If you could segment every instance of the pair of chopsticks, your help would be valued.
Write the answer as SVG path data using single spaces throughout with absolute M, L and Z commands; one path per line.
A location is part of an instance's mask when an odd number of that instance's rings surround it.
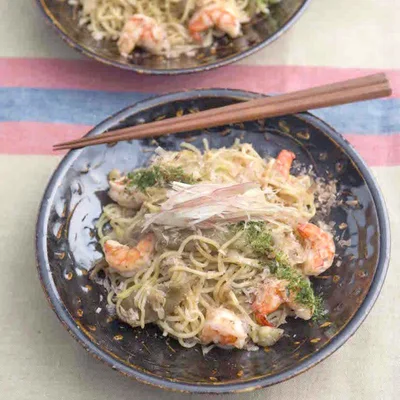
M 92 137 L 87 137 L 57 144 L 52 148 L 56 150 L 74 149 L 94 145 L 136 139 L 140 139 L 202 129 L 278 116 L 301 112 L 314 109 L 385 97 L 391 95 L 392 91 L 388 79 L 384 73 L 363 77 L 288 93 L 280 95 L 251 100 L 232 105 L 217 108 L 181 116 L 115 130 Z

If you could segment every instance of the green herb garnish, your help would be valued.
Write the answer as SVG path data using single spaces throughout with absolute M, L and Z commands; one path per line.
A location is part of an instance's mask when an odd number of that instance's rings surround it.
M 278 279 L 288 281 L 287 291 L 296 293 L 295 301 L 309 309 L 313 310 L 313 320 L 319 320 L 323 315 L 323 306 L 321 297 L 315 295 L 313 289 L 309 280 L 297 270 L 289 265 L 282 253 L 278 253 L 278 257 L 269 264 L 270 270 Z
M 245 231 L 245 237 L 247 242 L 251 247 L 254 252 L 261 256 L 266 255 L 273 252 L 273 241 L 272 236 L 265 226 L 265 222 L 259 222 L 252 221 L 248 222 L 239 224 Z
M 182 167 L 175 167 L 159 165 L 157 165 L 144 169 L 140 169 L 127 174 L 128 186 L 134 186 L 143 192 L 150 187 L 162 187 L 174 181 L 183 183 L 192 184 L 196 182 L 192 175 L 190 175 L 184 172 Z
M 319 322 L 325 318 L 325 315 L 326 313 L 324 308 L 323 301 L 322 297 L 319 295 L 314 295 L 314 310 L 312 318 L 312 320 Z
M 272 274 L 278 279 L 288 281 L 287 291 L 297 293 L 295 298 L 296 302 L 303 305 L 308 308 L 313 310 L 313 320 L 318 320 L 323 317 L 324 311 L 321 297 L 315 295 L 310 282 L 301 272 L 291 266 L 288 261 L 286 255 L 282 252 L 274 248 L 272 235 L 267 228 L 265 222 L 256 222 L 252 221 L 238 224 L 239 229 L 245 229 L 245 240 L 255 253 L 259 255 Z

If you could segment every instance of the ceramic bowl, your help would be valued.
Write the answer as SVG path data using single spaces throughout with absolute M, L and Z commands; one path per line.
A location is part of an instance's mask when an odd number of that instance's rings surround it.
M 239 60 L 259 50 L 277 38 L 294 23 L 305 9 L 310 0 L 283 0 L 278 4 L 271 6 L 271 14 L 267 16 L 257 16 L 249 23 L 243 26 L 243 36 L 235 39 L 230 39 L 226 36 L 216 40 L 218 44 L 216 52 L 206 49 L 200 50 L 195 57 L 182 56 L 174 59 L 167 59 L 157 56 L 152 56 L 139 50 L 134 52 L 133 57 L 128 60 L 120 56 L 115 41 L 95 41 L 87 29 L 78 26 L 76 13 L 72 7 L 68 5 L 67 1 L 51 0 L 36 0 L 46 19 L 56 30 L 65 42 L 80 52 L 98 61 L 121 68 L 148 74 L 166 74 L 171 75 L 184 73 L 204 71 L 225 65 Z
M 387 270 L 390 250 L 388 219 L 382 196 L 369 169 L 349 143 L 338 133 L 322 121 L 308 112 L 294 115 L 200 131 L 183 133 L 152 140 L 143 140 L 90 147 L 68 153 L 52 176 L 43 198 L 38 218 L 36 238 L 38 271 L 42 285 L 51 306 L 65 327 L 84 347 L 88 352 L 125 375 L 158 387 L 183 391 L 216 393 L 246 391 L 278 383 L 301 373 L 320 362 L 340 347 L 357 329 L 373 306 L 382 287 Z M 187 141 L 202 148 L 202 138 L 208 138 L 211 147 L 230 146 L 236 138 L 251 143 L 260 154 L 274 156 L 283 148 L 293 151 L 302 166 L 312 166 L 319 177 L 337 181 L 339 205 L 326 217 L 326 222 L 335 221 L 335 234 L 344 243 L 337 246 L 337 255 L 334 265 L 324 274 L 313 281 L 316 292 L 322 295 L 328 314 L 324 324 L 292 319 L 285 325 L 286 335 L 271 349 L 252 352 L 235 350 L 231 351 L 215 348 L 204 357 L 199 346 L 189 349 L 182 348 L 174 339 L 164 338 L 156 326 L 135 329 L 111 317 L 106 308 L 106 292 L 89 279 L 88 270 L 101 255 L 93 224 L 108 201 L 106 174 L 114 168 L 126 171 L 145 165 L 157 145 L 169 150 L 179 148 L 180 143 Z M 114 128 L 128 126 L 154 120 L 158 118 L 231 104 L 259 96 L 248 92 L 215 89 L 171 94 L 143 101 L 125 109 L 101 123 L 87 135 L 93 136 Z

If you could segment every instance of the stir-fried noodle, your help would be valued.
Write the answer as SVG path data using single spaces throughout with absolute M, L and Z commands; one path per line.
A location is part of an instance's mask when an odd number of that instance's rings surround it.
M 231 148 L 209 149 L 206 141 L 204 153 L 186 142 L 181 151 L 175 152 L 158 149 L 149 167 L 123 175 L 114 169 L 109 176 L 110 188 L 109 195 L 116 202 L 106 205 L 96 226 L 106 258 L 96 266 L 92 274 L 96 277 L 100 269 L 105 272 L 109 304 L 115 306 L 118 317 L 134 327 L 156 323 L 164 334 L 177 338 L 182 346 L 191 347 L 199 343 L 205 345 L 211 344 L 250 349 L 256 344 L 266 346 L 274 344 L 283 334 L 282 325 L 288 315 L 308 320 L 322 314 L 321 299 L 315 295 L 308 276 L 322 274 L 332 263 L 335 250 L 332 236 L 320 227 L 309 222 L 316 214 L 315 192 L 319 186 L 309 174 L 294 176 L 289 173 L 294 154 L 284 149 L 276 159 L 265 160 L 248 144 L 235 143 Z

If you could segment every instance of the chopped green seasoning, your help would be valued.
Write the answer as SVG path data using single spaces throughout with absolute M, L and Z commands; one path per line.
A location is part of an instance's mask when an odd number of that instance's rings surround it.
M 148 168 L 136 170 L 127 174 L 128 186 L 135 186 L 142 192 L 151 187 L 162 187 L 174 181 L 183 183 L 192 184 L 196 182 L 192 175 L 185 173 L 181 167 L 175 167 L 156 165 Z
M 286 257 L 283 252 L 276 250 L 273 245 L 273 239 L 264 222 L 252 222 L 240 223 L 239 227 L 245 230 L 245 240 L 254 252 L 264 257 L 265 264 L 277 279 L 288 281 L 287 291 L 296 293 L 296 302 L 305 306 L 313 310 L 313 320 L 320 320 L 323 316 L 323 306 L 321 297 L 315 295 L 310 282 L 301 272 L 291 266 L 288 262 Z

